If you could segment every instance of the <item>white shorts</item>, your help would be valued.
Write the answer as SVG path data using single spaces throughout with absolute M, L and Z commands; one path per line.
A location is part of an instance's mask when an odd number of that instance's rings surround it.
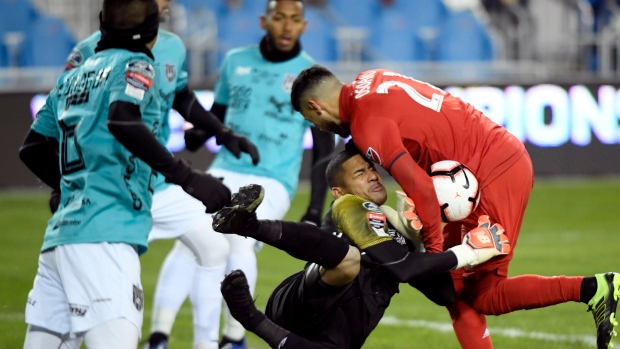
M 58 246 L 53 250 L 40 254 L 38 268 L 33 287 L 28 296 L 25 317 L 26 323 L 44 328 L 62 334 L 70 333 L 76 336 L 112 319 L 125 318 L 135 325 L 140 333 L 142 327 L 144 299 L 140 276 L 140 262 L 136 251 L 131 245 L 120 243 L 94 243 L 92 244 L 71 244 Z
M 288 192 L 284 186 L 278 181 L 271 178 L 246 174 L 219 169 L 214 169 L 208 172 L 213 176 L 224 178 L 223 183 L 230 189 L 231 193 L 238 192 L 239 188 L 251 184 L 257 184 L 262 186 L 265 190 L 265 195 L 263 201 L 256 211 L 258 219 L 264 219 L 279 220 L 283 218 L 287 212 L 291 204 Z
M 178 185 L 171 185 L 165 189 L 154 194 L 151 211 L 153 219 L 153 226 L 148 237 L 149 242 L 161 239 L 171 239 L 180 237 L 186 233 L 205 219 L 206 209 L 202 203 L 188 194 Z

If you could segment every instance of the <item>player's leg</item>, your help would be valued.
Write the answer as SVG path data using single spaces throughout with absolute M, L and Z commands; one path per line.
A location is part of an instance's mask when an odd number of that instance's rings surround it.
M 451 272 L 452 277 L 457 296 L 456 302 L 447 306 L 452 322 L 455 334 L 460 344 L 463 349 L 493 349 L 492 340 L 487 325 L 485 316 L 476 311 L 467 301 L 465 295 L 465 290 L 462 269 Z
M 193 310 L 194 332 L 194 349 L 217 349 L 219 336 L 219 324 L 221 313 L 222 295 L 217 291 L 225 275 L 226 263 L 230 248 L 228 241 L 223 235 L 213 231 L 211 217 L 205 215 L 206 224 L 201 224 L 178 239 L 193 252 L 198 263 L 195 269 L 190 295 Z
M 224 177 L 224 183 L 234 192 L 245 185 L 254 184 L 261 185 L 264 189 L 264 198 L 256 213 L 259 219 L 282 219 L 290 207 L 290 199 L 287 191 L 282 184 L 273 179 L 265 177 L 247 175 L 225 171 L 217 172 L 220 170 L 211 173 L 217 177 Z M 230 244 L 230 254 L 227 262 L 226 273 L 238 269 L 243 270 L 250 286 L 250 291 L 253 295 L 258 272 L 257 269 L 255 248 L 257 243 L 255 239 L 242 237 L 234 235 L 225 235 Z M 244 347 L 244 341 L 245 331 L 242 325 L 238 322 L 230 315 L 229 311 L 225 308 L 225 319 L 223 331 L 223 338 L 220 345 L 232 344 L 234 349 Z
M 95 243 L 91 244 L 74 244 L 58 246 L 55 250 L 57 263 L 71 312 L 71 333 L 87 334 L 85 338 L 87 348 L 137 348 L 142 325 L 144 300 L 140 277 L 140 263 L 137 251 L 132 246 L 122 243 Z M 95 334 L 101 332 L 96 328 L 108 328 L 107 323 L 113 324 L 113 331 L 108 329 L 108 334 L 101 336 L 89 336 L 89 332 L 94 330 Z M 105 343 L 105 346 L 95 346 L 100 342 Z M 120 335 L 114 335 L 110 333 L 115 332 Z
M 211 341 L 203 338 L 211 338 L 215 332 L 214 344 L 217 340 L 217 334 L 221 309 L 221 298 L 217 289 L 223 276 L 228 252 L 228 243 L 224 237 L 212 231 L 210 217 L 205 212 L 204 205 L 187 194 L 179 186 L 170 186 L 154 194 L 152 211 L 154 224 L 149 236 L 149 241 L 168 238 L 178 238 L 181 242 L 177 241 L 165 261 L 160 272 L 154 298 L 153 314 L 149 344 L 150 348 L 166 348 L 166 343 L 178 311 L 196 283 L 200 289 L 205 289 L 205 283 L 211 283 L 212 291 L 207 293 L 206 298 L 213 296 L 219 299 L 194 303 L 194 322 L 203 327 L 195 329 L 195 339 L 205 343 Z M 205 329 L 205 323 L 210 323 L 214 320 L 204 320 L 216 318 L 214 329 Z
M 63 334 L 57 333 L 38 326 L 29 325 L 27 331 L 24 344 L 24 349 L 79 349 L 81 346 L 83 337 L 71 338 L 69 333 Z
M 79 348 L 80 341 L 73 341 L 68 338 L 71 328 L 68 301 L 64 291 L 55 256 L 56 250 L 50 250 L 39 254 L 38 267 L 32 290 L 29 292 L 25 315 L 25 319 L 28 327 L 24 343 L 24 349 L 35 349 Z
M 273 348 L 284 349 L 333 349 L 340 348 L 336 345 L 327 345 L 318 343 L 314 343 L 291 332 L 276 324 L 269 319 L 261 312 L 256 307 L 249 291 L 249 286 L 244 274 L 238 269 L 227 275 L 222 283 L 221 290 L 233 316 L 247 329 L 252 332 L 265 341 Z M 304 281 L 292 284 L 302 285 Z M 303 277 L 304 272 L 296 275 Z M 277 305 L 276 308 L 282 308 Z
M 118 349 L 133 349 L 137 348 L 140 337 L 140 330 L 129 320 L 122 318 L 119 318 L 107 321 L 93 328 L 85 333 L 84 338 L 84 342 L 87 349 L 107 349 L 111 348 Z
M 149 348 L 164 348 L 172 329 L 177 314 L 181 306 L 189 294 L 191 289 L 195 270 L 197 266 L 195 257 L 192 251 L 186 246 L 177 240 L 165 259 L 160 270 L 154 294 L 149 341 Z

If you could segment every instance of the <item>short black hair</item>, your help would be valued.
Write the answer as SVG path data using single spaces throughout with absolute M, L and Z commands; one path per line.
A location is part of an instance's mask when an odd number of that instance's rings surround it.
M 268 14 L 270 9 L 270 4 L 271 2 L 286 1 L 293 1 L 300 2 L 304 7 L 304 1 L 302 0 L 268 0 L 266 1 L 265 14 Z M 253 1 L 255 0 L 251 0 Z
M 295 110 L 299 112 L 304 98 L 306 94 L 316 88 L 320 82 L 327 78 L 336 76 L 329 70 L 322 66 L 316 64 L 303 70 L 293 82 L 291 93 L 291 102 Z
M 339 153 L 335 155 L 329 163 L 326 170 L 326 177 L 328 184 L 330 188 L 341 186 L 344 186 L 343 173 L 343 164 L 347 161 L 353 157 L 357 155 L 362 155 L 359 151 L 354 145 L 353 141 L 349 141 L 346 145 L 344 150 Z
M 156 0 L 104 0 L 103 7 L 102 19 L 109 27 L 117 29 L 131 29 L 141 24 L 149 16 L 160 11 Z

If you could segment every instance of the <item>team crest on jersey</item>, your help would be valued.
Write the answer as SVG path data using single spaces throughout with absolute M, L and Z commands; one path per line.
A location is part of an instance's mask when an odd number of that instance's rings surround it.
M 176 76 L 176 71 L 175 66 L 176 65 L 167 63 L 166 65 L 165 63 L 165 71 L 166 79 L 169 81 L 167 82 L 172 82 Z
M 66 66 L 67 69 L 69 69 L 77 67 L 83 64 L 84 62 L 84 57 L 81 51 L 74 49 L 69 55 L 67 59 Z
M 284 77 L 283 83 L 282 86 L 285 91 L 289 93 L 291 92 L 294 80 L 296 79 L 296 76 L 291 74 L 286 74 Z
M 137 310 L 140 311 L 143 309 L 144 297 L 143 290 L 137 286 L 133 284 L 133 302 Z
M 370 146 L 367 150 L 366 155 L 367 159 L 379 165 L 382 165 L 382 162 L 378 152 L 371 147 Z

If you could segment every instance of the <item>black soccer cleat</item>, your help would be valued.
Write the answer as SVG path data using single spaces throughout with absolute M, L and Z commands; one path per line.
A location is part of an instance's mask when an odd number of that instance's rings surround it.
M 213 221 L 212 226 L 215 231 L 226 234 L 236 234 L 246 236 L 248 230 L 254 229 L 257 225 L 256 210 L 264 198 L 264 188 L 259 185 L 253 184 L 239 188 L 238 192 L 234 194 L 229 207 L 225 207 L 219 210 L 213 217 Z
M 266 319 L 265 315 L 257 309 L 251 296 L 246 276 L 241 270 L 234 270 L 225 277 L 221 284 L 221 292 L 232 316 L 244 326 L 248 331 L 253 331 L 260 323 Z
M 239 208 L 245 210 L 249 212 L 254 212 L 259 205 L 261 204 L 264 197 L 264 188 L 257 184 L 252 184 L 245 186 L 241 187 L 237 193 L 233 194 L 230 204 L 231 207 L 239 206 Z
M 596 293 L 588 303 L 589 308 L 588 311 L 592 311 L 597 328 L 597 349 L 607 349 L 612 347 L 612 338 L 617 335 L 614 327 L 618 325 L 616 312 L 620 295 L 620 274 L 610 272 L 608 273 L 595 275 L 597 282 L 597 289 Z

